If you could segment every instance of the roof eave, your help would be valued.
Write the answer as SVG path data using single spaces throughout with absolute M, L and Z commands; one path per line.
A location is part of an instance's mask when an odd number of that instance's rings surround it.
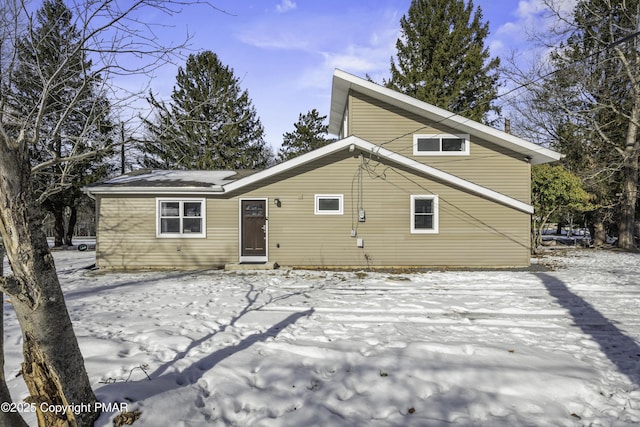
M 169 194 L 192 195 L 208 195 L 225 192 L 223 186 L 213 186 L 205 188 L 195 187 L 137 187 L 133 186 L 129 187 L 119 186 L 117 187 L 102 186 L 98 187 L 84 187 L 82 190 L 89 195 L 114 195 L 125 194 L 148 195 L 162 195 Z
M 528 213 L 533 213 L 533 206 L 503 194 L 455 176 L 430 166 L 421 163 L 354 136 L 346 138 L 332 143 L 308 153 L 302 155 L 250 176 L 238 180 L 226 185 L 225 192 L 235 191 L 247 186 L 326 156 L 337 152 L 341 150 L 355 148 L 396 162 L 431 177 L 442 180 L 452 185 L 466 190 L 521 211 Z
M 377 99 L 381 99 L 390 104 L 431 120 L 481 138 L 498 145 L 520 153 L 534 164 L 540 164 L 556 161 L 562 158 L 562 154 L 491 127 L 474 121 L 385 87 L 337 69 L 335 69 L 333 79 L 329 128 L 329 132 L 338 135 L 341 128 L 349 92 L 352 88 L 359 92 Z
M 397 162 L 433 178 L 439 179 L 451 185 L 471 192 L 491 200 L 529 214 L 531 214 L 535 211 L 531 205 L 506 195 L 466 180 L 433 167 L 421 163 L 378 146 L 374 145 L 371 151 L 380 156 Z
M 307 153 L 303 154 L 279 164 L 241 179 L 235 181 L 224 186 L 224 192 L 231 192 L 247 186 L 266 178 L 286 171 L 313 161 L 346 148 L 361 139 L 352 136 L 347 138 L 331 143 Z

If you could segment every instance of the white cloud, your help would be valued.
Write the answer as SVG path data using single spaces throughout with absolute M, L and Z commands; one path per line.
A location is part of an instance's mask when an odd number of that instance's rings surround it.
M 363 77 L 367 74 L 377 81 L 381 81 L 383 77 L 387 77 L 389 73 L 390 59 L 396 52 L 395 44 L 400 34 L 399 18 L 396 12 L 389 12 L 379 15 L 376 19 L 365 24 L 359 29 L 352 29 L 352 34 L 364 34 L 368 36 L 361 38 L 351 38 L 351 41 L 335 42 L 317 51 L 322 61 L 314 64 L 303 72 L 300 81 L 301 86 L 322 88 L 327 86 L 327 76 L 331 76 L 336 68 Z M 366 25 L 367 31 L 363 30 Z
M 238 32 L 237 36 L 242 42 L 259 48 L 289 50 L 306 50 L 310 48 L 310 43 L 296 32 L 286 28 L 276 31 L 265 31 L 263 27 L 257 26 L 242 32 Z
M 352 73 L 361 74 L 365 74 L 379 71 L 383 69 L 388 72 L 391 56 L 395 54 L 395 49 L 394 45 L 396 38 L 380 45 L 362 44 L 358 45 L 356 44 L 346 46 L 343 50 L 323 53 L 325 64 L 332 69 L 339 68 Z
M 520 0 L 509 12 L 509 19 L 500 26 L 490 38 L 489 46 L 492 56 L 498 56 L 503 60 L 502 65 L 510 68 L 515 65 L 519 70 L 526 71 L 544 65 L 548 59 L 550 53 L 566 36 L 563 32 L 571 21 L 577 0 Z M 507 81 L 507 85 L 502 88 L 502 92 L 509 92 L 519 84 L 512 81 Z M 513 92 L 508 98 L 517 98 L 521 92 Z
M 543 2 L 543 0 L 522 0 L 518 2 L 517 14 L 522 20 L 527 21 L 534 17 L 546 9 L 546 5 Z
M 404 10 L 399 11 L 391 8 L 380 10 L 373 9 L 358 2 L 356 6 L 341 8 L 339 16 L 335 15 L 336 7 L 327 11 L 300 4 L 296 14 L 261 14 L 258 19 L 248 21 L 233 29 L 234 37 L 243 43 L 257 49 L 254 55 L 262 57 L 278 58 L 278 65 L 269 68 L 269 72 L 278 73 L 271 76 L 273 83 L 269 85 L 269 94 L 262 90 L 264 80 L 251 89 L 251 95 L 257 104 L 264 98 L 265 111 L 261 111 L 270 142 L 278 147 L 283 132 L 289 131 L 300 113 L 316 108 L 324 114 L 328 113 L 333 71 L 337 68 L 363 77 L 368 74 L 376 81 L 380 82 L 389 75 L 389 58 L 396 53 L 395 45 L 400 29 L 399 21 Z M 280 91 L 280 95 L 273 97 L 274 90 Z
M 534 18 L 542 16 L 548 16 L 547 12 L 551 9 L 558 11 L 560 15 L 565 17 L 572 13 L 577 3 L 577 0 L 521 0 L 518 4 L 517 15 L 525 20 L 531 20 L 532 16 Z
M 310 88 L 320 88 L 324 90 L 330 86 L 331 77 L 335 68 L 362 76 L 368 74 L 379 81 L 388 75 L 390 57 L 396 53 L 395 45 L 400 33 L 400 12 L 393 10 L 382 11 L 369 15 L 367 19 L 355 19 L 355 15 L 361 17 L 361 10 L 356 10 L 339 21 L 332 16 L 315 16 L 306 20 L 290 19 L 278 19 L 277 24 L 272 21 L 255 23 L 240 30 L 236 35 L 243 43 L 265 49 L 287 50 L 293 52 L 300 52 L 300 57 L 304 56 L 308 59 L 300 63 L 303 67 L 296 85 L 299 89 Z
M 335 69 L 340 69 L 353 74 L 363 77 L 368 74 L 377 81 L 388 75 L 390 57 L 396 52 L 393 50 L 385 49 L 362 45 L 350 45 L 341 50 L 318 52 L 321 60 L 306 68 L 301 75 L 299 82 L 299 87 L 325 88 L 330 87 L 330 79 Z
M 490 52 L 499 52 L 504 51 L 508 48 L 507 47 L 503 41 L 498 39 L 493 39 L 489 44 L 489 48 Z
M 543 32 L 547 31 L 558 30 L 566 24 L 566 22 L 571 21 L 573 12 L 578 0 L 520 0 L 516 14 L 520 20 L 516 24 L 521 26 L 525 26 L 532 32 Z
M 305 88 L 316 88 L 325 90 L 330 87 L 333 71 L 337 68 L 356 75 L 363 76 L 379 70 L 380 64 L 374 57 L 370 57 L 364 54 L 365 51 L 371 51 L 368 49 L 352 47 L 346 51 L 334 52 L 320 52 L 321 61 L 316 63 L 304 70 L 298 82 L 300 87 Z
M 571 16 L 578 0 L 520 0 L 512 13 L 513 19 L 502 24 L 496 31 L 490 42 L 491 53 L 495 56 L 507 56 L 513 51 L 519 52 L 525 56 L 537 56 L 540 50 L 547 51 L 549 46 L 557 43 L 556 37 L 566 28 L 567 22 L 571 21 Z
M 281 4 L 276 5 L 276 9 L 278 13 L 283 13 L 287 12 L 296 8 L 297 6 L 295 2 L 291 0 L 282 0 Z

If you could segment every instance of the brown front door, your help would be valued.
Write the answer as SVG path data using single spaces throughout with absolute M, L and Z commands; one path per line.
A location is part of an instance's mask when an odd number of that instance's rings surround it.
M 242 232 L 241 243 L 241 256 L 246 257 L 266 257 L 266 200 L 243 200 L 241 203 Z

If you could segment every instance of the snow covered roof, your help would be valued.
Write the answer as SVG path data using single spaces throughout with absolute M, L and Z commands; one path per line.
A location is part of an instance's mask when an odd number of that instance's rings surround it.
M 482 124 L 398 92 L 340 70 L 335 69 L 333 79 L 330 114 L 329 132 L 336 135 L 340 133 L 346 108 L 349 91 L 353 90 L 428 119 L 473 135 L 531 158 L 531 164 L 540 164 L 560 160 L 564 156 L 559 153 L 486 125 Z
M 235 171 L 231 170 L 182 170 L 178 171 L 168 170 L 155 170 L 145 169 L 128 173 L 97 184 L 90 185 L 85 189 L 90 193 L 94 194 L 101 193 L 151 193 L 155 194 L 164 193 L 198 194 L 224 192 L 224 185 L 256 172 L 251 170 Z

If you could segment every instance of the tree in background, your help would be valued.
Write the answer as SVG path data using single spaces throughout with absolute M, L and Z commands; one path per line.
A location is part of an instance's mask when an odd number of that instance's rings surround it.
M 617 200 L 621 190 L 621 184 L 615 158 L 618 154 L 605 144 L 594 129 L 582 121 L 570 121 L 565 114 L 558 114 L 554 120 L 546 122 L 548 126 L 553 126 L 555 135 L 551 146 L 566 155 L 561 161 L 565 169 L 581 179 L 583 188 L 591 195 L 593 205 L 592 209 L 584 213 L 587 226 L 594 246 L 599 247 L 606 243 L 607 229 L 616 229 L 615 221 Z
M 327 116 L 321 116 L 315 108 L 304 114 L 300 113 L 298 121 L 294 125 L 295 130 L 292 132 L 287 132 L 283 134 L 283 143 L 278 153 L 278 160 L 283 161 L 288 160 L 297 156 L 319 148 L 333 141 L 332 139 L 327 138 L 328 134 L 328 124 L 325 123 Z
M 482 12 L 480 6 L 474 12 L 472 0 L 465 4 L 465 0 L 412 0 L 408 13 L 401 18 L 401 37 L 396 41 L 397 61 L 391 58 L 391 78 L 383 83 L 388 87 L 439 107 L 478 121 L 487 121 L 489 111 L 499 112 L 499 108 L 491 103 L 496 99 L 499 82 L 498 68 L 500 63 L 498 58 L 491 59 L 484 42 L 489 32 L 488 23 L 482 23 Z
M 76 209 L 82 194 L 80 187 L 105 177 L 109 169 L 108 158 L 111 150 L 99 151 L 110 145 L 112 129 L 109 102 L 100 90 L 101 80 L 99 75 L 92 75 L 92 81 L 87 81 L 86 76 L 90 72 L 92 65 L 81 45 L 81 35 L 73 22 L 73 15 L 62 0 L 47 0 L 36 13 L 36 26 L 19 40 L 16 49 L 18 63 L 13 83 L 15 95 L 12 107 L 26 116 L 45 90 L 50 91 L 50 98 L 42 112 L 38 139 L 31 145 L 31 160 L 33 165 L 40 165 L 33 174 L 34 188 L 40 203 L 54 218 L 54 246 L 71 245 L 76 218 Z M 61 162 L 54 160 L 90 151 L 101 152 L 90 158 Z M 44 88 L 54 76 L 65 84 Z M 67 208 L 70 212 L 68 224 L 64 219 Z M 31 116 L 31 121 L 38 118 Z
M 151 93 L 148 99 L 155 113 L 155 118 L 145 121 L 149 138 L 140 146 L 143 153 L 142 163 L 145 167 L 165 169 L 248 169 L 265 168 L 272 156 L 264 141 L 264 130 L 246 90 L 241 89 L 239 79 L 235 77 L 231 68 L 222 64 L 216 54 L 209 50 L 188 57 L 185 67 L 179 68 L 169 106 L 157 99 Z
M 545 57 L 537 62 L 538 67 L 526 75 L 517 73 L 521 78 L 517 83 L 528 88 L 527 102 L 519 112 L 528 125 L 531 136 L 537 134 L 566 155 L 564 163 L 571 171 L 582 178 L 588 191 L 595 196 L 594 203 L 599 207 L 589 214 L 589 225 L 597 244 L 604 240 L 604 230 L 610 221 L 617 229 L 619 247 L 627 249 L 634 248 L 634 227 L 638 210 L 638 191 L 640 144 L 640 42 L 637 31 L 640 20 L 640 2 L 636 0 L 622 2 L 610 0 L 590 0 L 578 2 L 571 14 L 564 16 L 556 1 L 544 0 L 555 16 L 561 17 L 561 25 L 554 26 L 558 31 L 554 34 L 539 34 L 544 43 Z M 548 55 L 548 46 L 555 44 L 559 38 L 561 44 Z
M 62 98 L 67 88 L 81 94 L 98 82 L 107 82 L 110 76 L 140 74 L 150 76 L 152 70 L 174 57 L 174 50 L 184 48 L 184 43 L 172 48 L 162 47 L 155 38 L 145 37 L 150 26 L 143 17 L 154 16 L 159 12 L 171 14 L 174 7 L 186 5 L 184 1 L 146 0 L 124 6 L 112 0 L 100 0 L 65 2 L 72 12 L 72 24 L 78 31 L 79 39 L 64 46 L 56 64 L 18 56 L 19 43 L 35 46 L 39 43 L 36 30 L 39 26 L 22 0 L 6 0 L 0 3 L 0 115 L 0 232 L 11 269 L 10 275 L 0 277 L 0 290 L 9 297 L 22 332 L 22 349 L 24 358 L 21 373 L 29 391 L 28 402 L 34 404 L 39 425 L 45 427 L 92 426 L 99 412 L 65 302 L 56 270 L 42 226 L 43 212 L 39 199 L 43 193 L 37 191 L 37 176 L 55 165 L 66 165 L 64 179 L 52 180 L 48 193 L 52 194 L 67 189 L 73 164 L 96 155 L 101 149 L 82 145 L 93 140 L 92 134 L 97 125 L 95 115 L 81 112 L 101 110 L 104 106 L 98 98 L 85 98 L 81 96 Z M 36 71 L 31 74 L 34 96 L 24 97 L 20 82 L 24 69 Z M 0 425 L 25 426 L 18 414 L 0 410 Z M 117 96 L 120 92 L 110 82 L 110 104 L 131 105 L 132 96 Z M 60 412 L 41 410 L 53 406 L 79 405 L 90 410 L 77 413 L 70 411 Z M 82 67 L 79 73 L 67 73 L 80 63 L 89 55 L 99 64 L 94 68 Z M 74 146 L 69 150 L 58 153 L 55 138 L 64 136 Z M 75 114 L 83 117 L 83 126 L 75 124 L 67 136 L 67 127 Z M 4 402 L 10 400 L 0 376 L 0 393 Z M 46 149 L 47 157 L 42 156 L 38 148 Z
M 583 189 L 581 180 L 559 165 L 542 164 L 532 166 L 532 202 L 534 209 L 534 236 L 531 250 L 535 250 L 542 242 L 542 231 L 553 215 L 559 215 L 572 212 L 582 212 L 593 209 L 590 203 L 590 195 Z
M 633 0 L 623 3 L 610 0 L 591 0 L 577 3 L 574 17 L 574 26 L 567 40 L 566 48 L 559 49 L 554 57 L 556 69 L 561 72 L 568 66 L 578 71 L 569 74 L 569 82 L 575 93 L 572 102 L 579 102 L 580 108 L 570 112 L 585 118 L 589 126 L 595 130 L 594 140 L 607 151 L 606 164 L 600 163 L 606 169 L 615 169 L 615 182 L 619 183 L 619 187 L 610 189 L 621 195 L 617 201 L 618 246 L 629 250 L 635 246 L 634 235 L 635 216 L 637 207 L 640 147 L 640 54 L 637 30 L 640 19 L 640 1 Z

